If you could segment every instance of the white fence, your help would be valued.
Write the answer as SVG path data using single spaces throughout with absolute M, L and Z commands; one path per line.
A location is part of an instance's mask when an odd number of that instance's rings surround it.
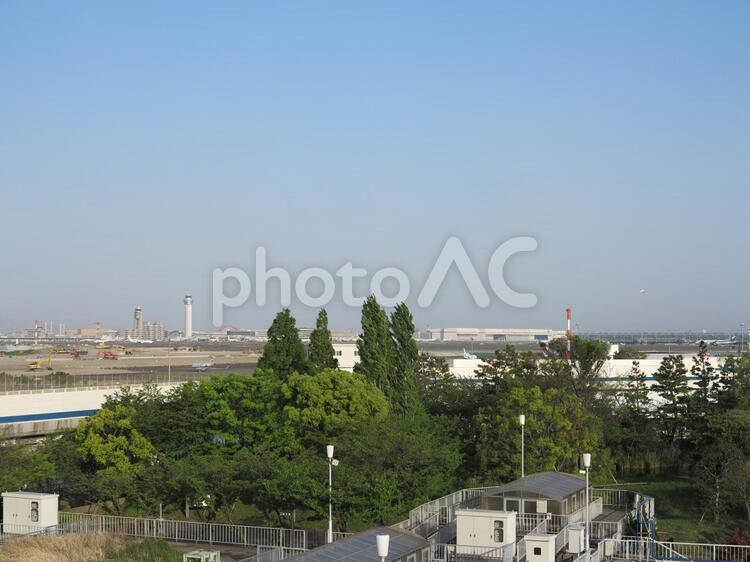
M 637 493 L 628 490 L 604 488 L 592 488 L 592 498 L 594 499 L 601 498 L 604 506 L 622 508 L 628 511 L 635 508 Z
M 431 549 L 431 562 L 513 562 L 515 550 L 515 544 L 510 544 L 499 547 L 481 547 L 465 545 L 445 544 L 434 544 Z
M 604 558 L 608 560 L 631 560 L 636 561 L 659 560 L 666 560 L 678 562 L 705 562 L 709 561 L 724 562 L 750 562 L 750 546 L 673 542 L 663 542 L 643 540 L 634 538 L 617 540 L 613 539 L 605 539 L 599 546 L 599 550 Z
M 458 491 L 425 503 L 410 511 L 409 516 L 409 529 L 413 529 L 437 514 L 437 524 L 442 525 L 450 523 L 455 520 L 455 510 L 468 507 L 477 507 L 482 495 L 498 487 L 487 487 L 485 488 L 473 488 L 463 489 Z
M 11 540 L 33 536 L 44 536 L 59 533 L 58 526 L 54 526 L 41 528 L 37 526 L 32 526 L 9 524 L 3 523 L 0 527 L 0 546 L 6 544 Z
M 602 540 L 612 538 L 617 539 L 621 539 L 623 535 L 623 531 L 624 523 L 622 519 L 618 521 L 591 521 L 590 527 L 591 537 L 592 540 Z
M 127 517 L 60 512 L 58 527 L 65 532 L 76 533 L 93 533 L 97 532 L 118 534 L 137 538 L 159 538 L 165 540 L 254 547 L 259 549 L 282 548 L 288 551 L 303 552 L 308 548 L 305 530 L 183 521 Z

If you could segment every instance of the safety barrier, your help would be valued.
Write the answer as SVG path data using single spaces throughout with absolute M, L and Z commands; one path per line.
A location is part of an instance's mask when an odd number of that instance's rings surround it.
M 606 560 L 628 560 L 639 561 L 656 560 L 682 562 L 704 562 L 708 561 L 725 562 L 750 562 L 750 546 L 698 543 L 672 542 L 663 542 L 633 538 L 617 539 L 606 539 L 600 543 L 599 550 Z
M 59 527 L 66 532 L 77 533 L 92 533 L 101 532 L 141 538 L 157 538 L 175 541 L 255 547 L 260 549 L 279 547 L 304 553 L 307 547 L 305 530 L 293 529 L 170 520 L 154 518 L 141 518 L 62 512 L 59 515 Z

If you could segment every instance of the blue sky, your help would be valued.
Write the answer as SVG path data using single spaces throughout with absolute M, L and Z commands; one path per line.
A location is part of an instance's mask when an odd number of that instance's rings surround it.
M 412 277 L 413 298 L 448 236 L 459 236 L 485 279 L 488 258 L 501 241 L 520 234 L 538 239 L 538 251 L 513 258 L 505 273 L 515 287 L 538 294 L 538 306 L 520 311 L 498 302 L 479 310 L 453 275 L 430 309 L 413 308 L 418 326 L 563 326 L 566 305 L 584 330 L 733 329 L 750 319 L 748 220 L 750 213 L 750 2 L 514 3 L 482 2 L 0 2 L 0 230 L 2 242 L 0 330 L 32 325 L 34 319 L 82 325 L 128 326 L 135 304 L 143 305 L 145 318 L 180 327 L 182 294 L 193 293 L 196 328 L 210 328 L 211 269 L 237 265 L 252 273 L 254 248 L 265 245 L 271 263 L 296 272 L 313 265 L 334 269 L 350 260 L 372 273 L 383 266 L 401 267 Z M 279 306 L 248 306 L 228 312 L 228 321 L 238 326 L 265 327 Z M 356 328 L 359 314 L 335 300 L 328 310 L 334 327 Z M 315 311 L 293 304 L 302 325 L 309 325 Z

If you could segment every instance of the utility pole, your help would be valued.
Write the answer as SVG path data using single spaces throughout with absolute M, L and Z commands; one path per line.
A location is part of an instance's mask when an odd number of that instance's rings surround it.
M 583 453 L 583 462 L 586 478 L 586 516 L 585 539 L 585 543 L 587 555 L 587 561 L 590 556 L 590 507 L 589 484 L 589 472 L 591 464 L 591 453 Z
M 521 478 L 525 477 L 525 449 L 524 445 L 525 435 L 524 436 L 525 430 L 525 415 L 520 413 L 519 417 L 519 421 L 521 428 Z
M 329 516 L 327 536 L 327 543 L 331 544 L 333 541 L 332 506 L 332 468 L 338 465 L 338 460 L 334 458 L 334 445 L 327 445 L 326 450 L 329 468 Z

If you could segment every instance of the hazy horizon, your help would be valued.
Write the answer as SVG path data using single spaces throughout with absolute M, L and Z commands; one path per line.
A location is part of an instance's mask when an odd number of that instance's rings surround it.
M 267 248 L 269 266 L 285 267 L 293 276 L 313 265 L 334 272 L 348 261 L 373 273 L 383 267 L 401 268 L 413 282 L 409 303 L 418 327 L 525 327 L 563 329 L 568 305 L 582 331 L 738 330 L 740 322 L 750 325 L 750 307 L 747 218 L 750 214 L 750 42 L 747 38 L 750 2 L 730 1 L 618 4 L 381 2 L 376 4 L 193 3 L 0 3 L 0 173 L 2 253 L 0 332 L 32 326 L 35 320 L 84 326 L 130 327 L 134 306 L 142 305 L 145 319 L 181 328 L 184 294 L 192 293 L 195 330 L 211 330 L 211 270 L 233 266 L 253 272 L 255 248 Z M 488 258 L 499 244 L 517 235 L 536 238 L 539 249 L 510 259 L 506 273 L 512 288 L 538 295 L 536 307 L 516 310 L 494 298 L 489 308 L 478 308 L 454 271 L 430 308 L 417 307 L 416 294 L 449 236 L 460 238 L 486 287 Z M 224 324 L 265 329 L 281 306 L 273 289 L 267 306 L 229 310 Z M 338 293 L 327 309 L 333 329 L 358 329 L 360 310 L 344 306 Z M 312 326 L 317 310 L 291 302 L 300 326 Z

